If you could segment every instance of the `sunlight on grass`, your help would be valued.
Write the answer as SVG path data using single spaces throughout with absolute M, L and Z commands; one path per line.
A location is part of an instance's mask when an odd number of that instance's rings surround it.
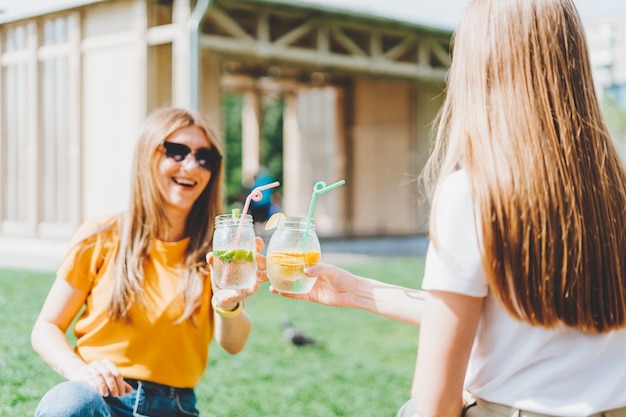
M 417 343 L 418 329 L 357 310 L 334 308 L 288 299 L 269 293 L 267 284 L 263 284 L 257 293 L 248 300 L 247 307 L 253 321 L 253 332 L 244 351 L 232 357 L 215 344 L 211 345 L 210 363 L 196 391 L 201 415 L 218 417 L 263 416 L 394 416 L 398 408 L 409 396 Z M 0 415 L 31 416 L 39 399 L 51 386 L 61 381 L 60 377 L 46 366 L 30 347 L 30 330 L 45 296 L 54 278 L 54 274 L 24 271 L 0 270 L 0 312 L 5 320 L 0 333 Z M 423 258 L 372 258 L 358 263 L 340 265 L 358 274 L 418 289 L 423 273 Z M 297 348 L 287 343 L 282 336 L 281 319 L 287 315 L 297 328 L 321 341 L 323 345 Z

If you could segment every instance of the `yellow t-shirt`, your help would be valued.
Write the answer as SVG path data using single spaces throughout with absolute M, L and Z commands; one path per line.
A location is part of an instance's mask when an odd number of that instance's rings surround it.
M 178 282 L 188 238 L 177 242 L 154 241 L 148 259 L 144 262 L 145 280 L 144 285 L 143 304 L 135 303 L 130 310 L 131 323 L 126 324 L 123 320 L 112 322 L 107 316 L 114 271 L 114 256 L 119 246 L 120 236 L 115 218 L 105 218 L 86 223 L 77 232 L 73 240 L 73 245 L 61 264 L 58 275 L 77 287 L 88 292 L 83 312 L 75 323 L 74 332 L 77 339 L 75 351 L 85 362 L 107 358 L 119 368 L 124 377 L 145 380 L 182 388 L 194 387 L 203 374 L 208 361 L 209 345 L 213 335 L 213 323 L 210 304 L 211 288 L 209 277 L 205 277 L 201 308 L 195 317 L 195 325 L 186 320 L 177 324 L 173 323 L 180 317 L 183 310 L 182 297 L 179 293 Z

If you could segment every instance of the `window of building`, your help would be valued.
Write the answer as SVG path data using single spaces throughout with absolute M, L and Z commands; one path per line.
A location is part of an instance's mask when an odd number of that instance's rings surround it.
M 0 71 L 2 98 L 0 109 L 0 233 L 7 235 L 38 237 L 66 237 L 71 227 L 78 203 L 75 197 L 78 191 L 70 189 L 76 184 L 70 179 L 70 171 L 77 162 L 76 154 L 78 150 L 72 139 L 71 119 L 78 117 L 70 113 L 76 108 L 72 94 L 79 80 L 77 76 L 72 76 L 71 55 L 80 53 L 70 46 L 70 34 L 74 21 L 74 15 L 61 15 L 39 20 L 34 20 L 1 28 Z
M 0 200 L 2 204 L 1 216 L 2 222 L 23 223 L 27 221 L 28 211 L 23 209 L 27 206 L 28 200 L 27 190 L 28 186 L 28 123 L 27 114 L 29 106 L 28 97 L 28 64 L 30 58 L 27 47 L 27 37 L 28 29 L 25 24 L 6 28 L 3 34 L 2 75 L 1 73 L 3 97 L 2 107 L 2 136 L 0 154 L 2 196 Z

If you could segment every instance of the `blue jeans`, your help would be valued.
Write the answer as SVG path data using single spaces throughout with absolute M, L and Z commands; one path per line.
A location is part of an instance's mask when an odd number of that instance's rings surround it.
M 94 389 L 85 383 L 74 381 L 66 381 L 59 384 L 54 387 L 44 395 L 35 411 L 35 417 L 191 417 L 198 417 L 199 411 L 195 408 L 196 399 L 193 389 L 180 389 L 143 381 L 127 380 L 133 387 L 133 391 L 125 395 L 117 397 L 103 397 Z

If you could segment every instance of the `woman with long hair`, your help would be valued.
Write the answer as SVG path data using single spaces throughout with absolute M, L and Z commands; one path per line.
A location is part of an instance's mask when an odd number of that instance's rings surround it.
M 238 291 L 212 288 L 209 269 L 205 257 L 211 251 L 215 216 L 222 213 L 222 187 L 223 165 L 218 136 L 199 113 L 179 108 L 165 108 L 153 112 L 143 124 L 135 151 L 129 207 L 125 212 L 85 222 L 76 233 L 32 331 L 32 346 L 49 365 L 67 380 L 53 388 L 44 396 L 35 412 L 35 416 L 181 416 L 198 415 L 194 387 L 202 375 L 208 362 L 209 344 L 214 336 L 219 345 L 234 355 L 243 349 L 251 329 L 250 320 L 243 306 L 243 300 L 257 289 Z M 74 320 L 75 348 L 71 347 L 65 333 Z
M 626 416 L 626 368 L 622 366 L 626 334 L 626 172 L 602 116 L 595 90 L 583 26 L 572 0 L 472 0 L 468 6 L 455 33 L 446 96 L 437 125 L 435 147 L 423 176 L 433 195 L 429 233 L 432 240 L 428 250 L 423 285 L 426 293 L 399 290 L 390 285 L 356 276 L 330 265 L 316 265 L 306 272 L 319 280 L 308 296 L 288 296 L 327 304 L 360 308 L 421 327 L 411 400 L 400 409 L 399 416 L 439 417 L 542 416 Z

